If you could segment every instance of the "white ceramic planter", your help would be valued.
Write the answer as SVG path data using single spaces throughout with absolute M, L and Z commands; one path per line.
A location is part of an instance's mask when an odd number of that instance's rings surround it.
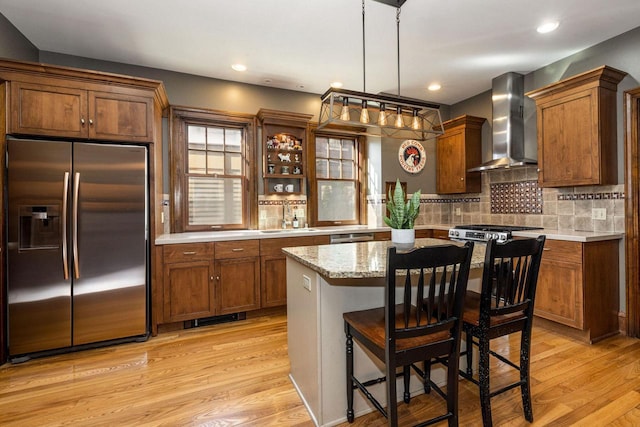
M 391 229 L 391 240 L 393 244 L 399 248 L 404 249 L 413 247 L 415 243 L 415 229 Z

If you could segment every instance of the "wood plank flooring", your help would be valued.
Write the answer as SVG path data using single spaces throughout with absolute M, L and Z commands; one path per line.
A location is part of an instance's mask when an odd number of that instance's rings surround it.
M 0 426 L 15 426 L 313 426 L 311 420 L 288 378 L 289 363 L 287 358 L 286 317 L 283 313 L 241 321 L 161 334 L 145 343 L 134 343 L 33 360 L 17 365 L 6 364 L 0 367 Z M 592 346 L 580 343 L 534 326 L 532 361 L 534 426 L 640 426 L 640 340 L 623 337 L 614 337 Z M 491 400 L 495 426 L 528 426 L 523 417 L 519 391 L 513 390 Z M 401 425 L 410 425 L 444 408 L 442 400 L 434 394 L 413 398 L 409 405 L 400 404 Z M 460 384 L 460 426 L 480 426 L 481 420 L 477 388 L 463 379 Z M 385 426 L 387 421 L 376 413 L 357 418 L 353 426 Z M 506 338 L 492 348 L 517 354 L 519 339 Z M 506 377 L 510 375 L 506 366 L 496 363 L 492 368 L 492 375 Z

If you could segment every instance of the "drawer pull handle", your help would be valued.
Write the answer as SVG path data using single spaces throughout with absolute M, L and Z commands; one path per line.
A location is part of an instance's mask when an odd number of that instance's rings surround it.
M 548 248 L 543 248 L 543 251 L 549 251 L 552 249 Z
M 187 251 L 183 252 L 183 255 L 194 255 L 197 253 L 194 251 Z
M 233 247 L 232 252 L 241 252 L 245 249 L 243 248 L 234 248 Z

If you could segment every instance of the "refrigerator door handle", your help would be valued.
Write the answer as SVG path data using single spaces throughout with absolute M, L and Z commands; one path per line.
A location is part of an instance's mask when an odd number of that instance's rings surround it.
M 73 248 L 74 264 L 75 278 L 78 279 L 80 278 L 79 268 L 78 251 L 78 199 L 79 193 L 80 173 L 75 173 L 74 186 L 73 214 Z
M 63 266 L 64 280 L 68 280 L 69 278 L 68 258 L 67 243 L 67 231 L 68 209 L 68 196 L 69 176 L 69 172 L 64 172 L 63 191 L 62 218 L 62 258 Z

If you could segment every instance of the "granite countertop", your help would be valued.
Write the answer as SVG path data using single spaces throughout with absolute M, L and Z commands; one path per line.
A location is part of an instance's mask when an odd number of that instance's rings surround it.
M 387 248 L 393 245 L 391 241 L 377 241 L 373 242 L 347 243 L 336 245 L 330 245 L 284 248 L 283 252 L 288 256 L 320 274 L 330 281 L 335 282 L 344 279 L 380 279 L 386 277 L 386 264 Z M 482 268 L 483 266 L 486 246 L 482 244 L 475 244 L 470 268 Z M 416 240 L 415 246 L 429 246 L 454 244 L 462 247 L 463 243 L 440 239 L 420 238 Z
M 198 232 L 175 233 L 161 235 L 156 238 L 155 243 L 157 245 L 238 240 L 261 239 L 289 237 L 298 237 L 310 235 L 325 235 L 347 233 L 386 232 L 391 230 L 387 226 L 373 227 L 363 225 L 355 226 L 344 226 L 320 227 L 280 230 L 276 229 L 270 230 L 248 230 L 226 231 Z M 514 237 L 536 237 L 542 234 L 546 235 L 547 239 L 585 242 L 622 239 L 625 233 L 615 232 L 593 232 L 541 229 L 536 230 L 513 232 Z M 451 224 L 432 224 L 416 226 L 415 229 L 428 229 L 447 230 L 455 226 Z

